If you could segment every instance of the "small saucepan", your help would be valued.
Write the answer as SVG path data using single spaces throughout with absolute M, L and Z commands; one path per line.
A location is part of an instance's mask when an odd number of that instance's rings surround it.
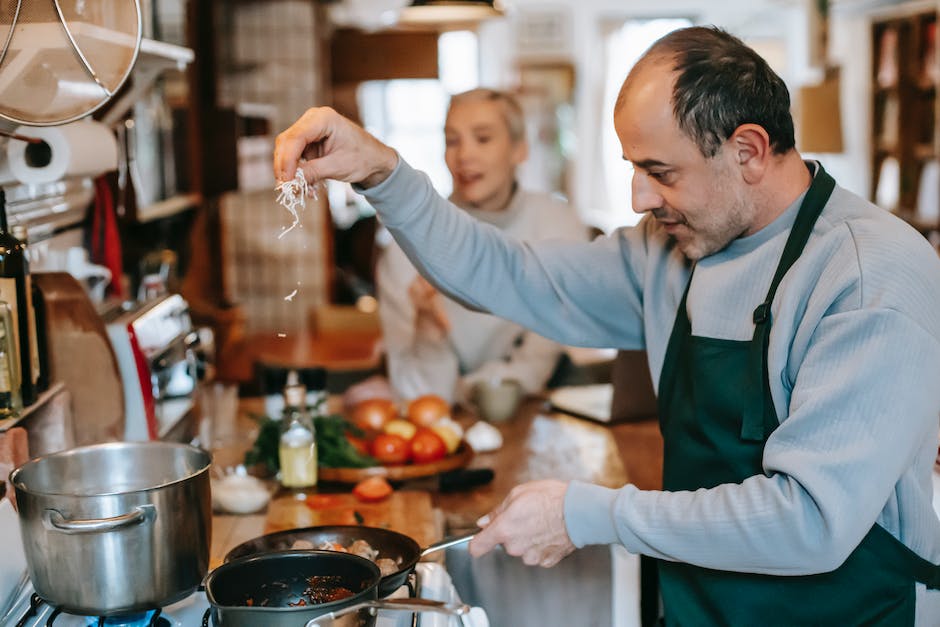
M 374 627 L 377 609 L 394 609 L 414 611 L 435 611 L 455 615 L 466 614 L 470 609 L 464 605 L 433 602 L 421 599 L 377 600 L 380 571 L 373 562 L 355 555 L 331 551 L 304 550 L 300 551 L 278 551 L 231 560 L 208 574 L 205 583 L 206 595 L 211 607 L 203 619 L 203 625 L 217 627 L 301 627 L 309 622 L 320 627 Z
M 420 560 L 430 554 L 470 540 L 474 533 L 447 539 L 424 548 L 408 536 L 385 528 L 351 525 L 334 525 L 309 527 L 272 533 L 249 540 L 233 548 L 225 557 L 225 562 L 244 557 L 269 552 L 305 548 L 317 548 L 326 543 L 347 547 L 357 540 L 364 540 L 378 552 L 378 558 L 389 558 L 398 564 L 398 570 L 383 576 L 379 584 L 378 594 L 380 598 L 387 596 L 403 585 Z

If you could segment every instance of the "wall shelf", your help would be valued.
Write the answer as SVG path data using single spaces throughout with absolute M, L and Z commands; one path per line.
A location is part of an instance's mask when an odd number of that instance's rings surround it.
M 183 70 L 194 60 L 194 53 L 192 49 L 177 45 L 145 38 L 141 42 L 140 51 L 128 85 L 108 107 L 101 119 L 104 124 L 113 125 L 120 121 L 134 104 L 150 89 L 154 82 L 163 72 L 171 70 Z
M 72 397 L 65 383 L 60 381 L 53 384 L 39 396 L 36 402 L 25 408 L 20 415 L 0 421 L 0 434 L 14 427 L 23 427 L 27 432 L 28 446 L 31 458 L 75 447 L 73 416 L 71 406 Z
M 940 79 L 940 60 L 937 48 L 937 9 L 924 7 L 921 11 L 882 14 L 873 19 L 871 27 L 872 49 L 871 100 L 872 104 L 871 147 L 872 183 L 870 193 L 872 198 L 925 234 L 940 230 L 937 218 L 940 190 L 922 189 L 925 181 L 930 181 L 928 164 L 938 159 L 940 104 L 937 97 L 937 84 Z M 920 203 L 935 205 L 921 207 Z
M 202 199 L 200 194 L 194 193 L 180 194 L 159 202 L 143 207 L 137 208 L 135 217 L 137 222 L 144 223 L 173 216 L 196 207 L 200 204 Z

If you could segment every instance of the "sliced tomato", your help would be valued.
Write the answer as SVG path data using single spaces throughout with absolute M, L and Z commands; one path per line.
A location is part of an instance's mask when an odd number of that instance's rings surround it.
M 364 502 L 373 502 L 380 501 L 386 498 L 393 492 L 393 488 L 384 477 L 378 476 L 374 476 L 365 479 L 356 484 L 352 491 L 356 498 Z
M 343 505 L 343 496 L 336 494 L 310 494 L 306 496 L 305 503 L 308 507 L 315 510 L 326 509 Z
M 344 435 L 357 452 L 364 455 L 370 455 L 369 444 L 367 440 L 348 433 Z

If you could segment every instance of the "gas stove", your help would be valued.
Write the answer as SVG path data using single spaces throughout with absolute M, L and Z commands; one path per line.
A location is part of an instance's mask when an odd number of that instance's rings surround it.
M 180 601 L 159 610 L 119 617 L 98 617 L 78 616 L 58 611 L 38 598 L 26 575 L 26 563 L 17 516 L 8 499 L 0 499 L 0 623 L 0 627 L 202 627 L 209 605 L 204 592 L 198 591 Z M 460 601 L 450 576 L 442 565 L 434 563 L 419 563 L 411 580 L 392 594 L 390 598 L 414 596 L 452 603 Z M 473 608 L 471 614 L 458 619 L 438 614 L 427 613 L 418 615 L 407 612 L 379 611 L 375 627 L 488 627 L 487 615 L 479 608 Z M 303 621 L 296 627 L 305 627 Z
M 46 603 L 33 593 L 32 585 L 24 581 L 11 608 L 4 617 L 0 617 L 1 627 L 31 627 L 35 626 L 68 627 L 201 627 L 203 615 L 208 606 L 204 593 L 198 592 L 179 602 L 160 610 L 155 610 L 111 617 L 80 616 L 60 611 Z
M 78 616 L 61 612 L 38 599 L 28 581 L 24 580 L 17 591 L 12 607 L 0 619 L 0 627 L 203 627 L 205 615 L 209 605 L 204 593 L 199 590 L 185 599 L 160 610 L 119 617 L 94 617 Z M 488 627 L 485 613 L 477 607 L 473 612 L 463 620 L 430 613 L 416 616 L 408 612 L 379 612 L 375 627 L 449 627 L 458 625 L 472 627 Z M 441 565 L 430 563 L 417 564 L 415 572 L 415 587 L 422 598 L 453 602 L 459 599 L 449 575 Z M 391 597 L 410 596 L 409 586 L 402 586 Z M 297 627 L 304 627 L 302 620 Z

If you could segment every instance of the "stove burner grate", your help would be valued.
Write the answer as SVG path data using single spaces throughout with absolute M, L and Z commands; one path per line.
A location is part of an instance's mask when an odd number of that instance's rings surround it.
M 30 606 L 26 611 L 22 617 L 17 623 L 15 627 L 24 627 L 28 619 L 36 615 L 38 608 L 45 602 L 35 593 L 30 596 Z
M 116 616 L 87 617 L 86 622 L 87 627 L 171 627 L 171 623 L 166 618 L 161 616 L 162 610 L 158 608 L 153 610 Z M 42 605 L 49 605 L 53 610 L 45 623 L 46 627 L 53 627 L 55 620 L 64 612 L 62 607 L 53 606 L 34 593 L 30 598 L 30 605 L 15 627 L 25 627 L 29 619 L 35 616 Z

